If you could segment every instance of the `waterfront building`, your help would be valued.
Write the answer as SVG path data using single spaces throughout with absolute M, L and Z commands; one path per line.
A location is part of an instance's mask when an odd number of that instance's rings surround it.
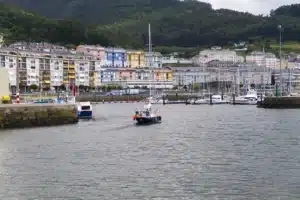
M 4 43 L 4 39 L 3 35 L 0 35 L 0 48 L 2 48 Z
M 173 73 L 172 77 L 173 85 L 176 86 L 185 86 L 192 85 L 196 83 L 202 83 L 210 81 L 210 76 L 209 72 L 204 72 L 202 67 L 172 67 Z
M 68 87 L 72 85 L 75 85 L 76 80 L 75 63 L 74 59 L 70 56 L 63 58 L 63 84 L 67 86 Z
M 140 81 L 148 81 L 148 83 L 150 79 L 151 80 L 150 74 L 150 70 L 148 69 L 136 69 L 135 72 L 136 75 L 135 80 Z
M 36 52 L 55 53 L 59 54 L 64 53 L 62 54 L 71 53 L 69 54 L 74 53 L 76 52 L 73 50 L 67 49 L 66 47 L 49 43 L 45 42 L 38 43 L 34 42 L 33 43 L 25 42 L 15 42 L 17 43 L 10 44 L 8 47 L 8 48 L 17 50 L 21 50 L 29 52 Z
M 146 52 L 145 55 L 145 67 L 152 68 L 162 68 L 162 54 L 158 52 Z
M 97 60 L 104 61 L 105 59 L 106 54 L 105 49 L 105 48 L 99 45 L 79 45 L 78 47 L 77 45 L 76 51 L 79 52 L 86 54 L 84 55 L 89 55 L 96 59 Z
M 40 76 L 39 69 L 39 58 L 36 57 L 36 54 L 34 54 L 30 53 L 28 57 L 26 57 L 26 61 L 27 79 L 27 86 L 34 85 L 40 86 L 40 82 L 39 77 Z
M 198 56 L 194 57 L 194 62 L 199 65 L 205 63 L 207 63 L 214 60 L 217 60 L 225 62 L 231 62 L 235 63 L 240 62 L 244 62 L 244 57 L 242 56 L 236 55 L 238 54 L 234 51 L 227 49 L 211 48 L 213 49 L 209 49 L 201 51 L 200 51 Z
M 89 78 L 90 76 L 90 72 L 89 68 L 90 66 L 90 62 L 87 60 L 75 60 L 75 65 L 76 79 L 76 83 L 74 83 L 78 86 L 89 86 L 90 84 Z
M 131 68 L 144 68 L 146 63 L 145 62 L 145 53 L 144 51 L 128 50 L 127 53 L 127 59 L 128 67 Z M 149 64 L 148 62 L 147 64 Z
M 120 81 L 124 82 L 131 81 L 136 79 L 136 73 L 135 75 L 136 70 L 134 69 L 119 69 L 119 73 L 117 75 L 117 79 Z
M 50 69 L 51 83 L 51 87 L 57 88 L 61 85 L 63 84 L 63 72 L 64 68 L 63 65 L 63 60 L 61 58 L 57 58 L 53 57 L 55 58 L 51 58 L 50 65 Z
M 279 59 L 276 58 L 275 54 L 262 52 L 255 51 L 248 55 L 246 57 L 246 62 L 253 62 L 257 64 L 257 65 L 261 67 L 263 66 L 269 68 L 277 68 L 275 67 L 279 66 Z
M 40 57 L 39 60 L 39 70 L 40 74 L 39 75 L 40 78 L 39 83 L 40 81 L 39 87 L 40 89 L 49 90 L 51 89 L 51 65 L 50 56 L 48 55 L 44 55 L 44 57 Z
M 160 69 L 155 69 L 153 70 L 154 78 L 155 81 L 172 81 L 173 77 L 172 79 L 172 70 L 169 68 L 164 68 Z
M 123 67 L 127 67 L 127 54 L 125 50 L 121 48 L 106 48 L 105 51 L 105 56 L 106 66 L 110 67 L 114 67 L 118 68 Z
M 10 54 L 9 51 L 7 52 L 3 52 L 0 56 L 0 60 L 1 68 L 6 68 L 8 71 L 9 80 L 12 92 L 13 90 L 13 93 L 16 89 L 17 79 L 16 80 L 17 74 L 16 76 L 17 70 L 16 71 L 17 65 L 17 56 L 14 54 Z
M 96 86 L 104 85 L 109 84 L 113 84 L 118 82 L 119 70 L 120 69 L 108 68 L 104 68 L 97 72 L 97 79 L 95 80 Z
M 181 58 L 177 57 L 177 54 L 170 54 L 172 55 L 162 57 L 162 63 L 163 65 L 170 64 L 192 64 L 193 62 L 193 61 L 189 59 Z

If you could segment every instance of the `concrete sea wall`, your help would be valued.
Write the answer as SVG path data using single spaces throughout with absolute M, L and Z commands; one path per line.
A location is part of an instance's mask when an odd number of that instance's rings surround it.
M 44 104 L 4 104 L 0 106 L 0 129 L 13 128 L 40 127 L 38 126 L 51 126 L 69 124 L 74 124 L 78 122 L 77 111 L 77 107 L 74 105 L 45 104 Z
M 124 96 L 96 96 L 90 95 L 92 96 L 85 95 L 87 96 L 76 96 L 76 101 L 79 102 L 87 101 L 94 102 L 111 102 L 126 101 L 130 102 L 135 101 L 141 101 L 145 100 L 148 96 L 144 95 L 145 96 L 140 95 Z M 186 100 L 189 98 L 191 98 L 191 96 L 183 95 L 167 95 L 163 98 L 170 100 L 170 101 L 181 100 Z
M 292 97 L 286 96 L 288 97 L 268 97 L 264 98 L 264 100 L 258 104 L 258 107 L 267 108 L 300 108 L 300 97 Z

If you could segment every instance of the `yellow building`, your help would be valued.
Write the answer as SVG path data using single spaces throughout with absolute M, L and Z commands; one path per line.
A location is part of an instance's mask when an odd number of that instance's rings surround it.
M 158 81 L 172 81 L 172 70 L 168 69 L 157 69 L 153 71 L 154 75 L 154 79 Z
M 63 69 L 64 75 L 63 73 L 64 84 L 67 85 L 75 84 L 76 74 L 74 60 L 64 60 L 63 63 Z
M 133 51 L 127 51 L 127 65 L 132 68 L 144 68 L 145 66 L 145 52 L 143 51 L 137 51 L 131 50 Z

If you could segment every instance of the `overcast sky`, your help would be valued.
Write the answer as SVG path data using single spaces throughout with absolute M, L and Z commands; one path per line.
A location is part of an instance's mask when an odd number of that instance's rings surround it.
M 268 15 L 271 9 L 275 9 L 280 6 L 285 5 L 291 4 L 300 3 L 300 0 L 201 0 L 199 1 L 211 3 L 214 9 L 225 8 L 240 11 L 249 12 L 255 14 L 261 14 Z

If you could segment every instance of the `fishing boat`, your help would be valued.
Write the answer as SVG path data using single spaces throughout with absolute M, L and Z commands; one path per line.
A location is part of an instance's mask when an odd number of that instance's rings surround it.
M 161 123 L 162 121 L 162 117 L 158 114 L 158 110 L 152 112 L 151 103 L 147 103 L 149 104 L 144 105 L 144 109 L 140 111 L 136 110 L 134 116 L 133 115 L 133 120 L 135 120 L 137 125 L 141 125 L 152 124 Z
M 93 117 L 92 110 L 92 106 L 90 102 L 78 102 L 77 104 L 78 118 L 81 119 L 92 119 Z
M 162 117 L 158 114 L 158 110 L 154 111 L 152 110 L 152 106 L 151 102 L 153 102 L 158 103 L 159 99 L 153 98 L 152 95 L 151 90 L 152 86 L 151 84 L 151 80 L 150 78 L 149 90 L 150 88 L 149 94 L 148 103 L 144 105 L 144 109 L 140 111 L 136 110 L 134 116 L 133 115 L 133 120 L 135 120 L 138 126 L 139 125 L 146 124 L 150 124 L 161 123 L 162 119 Z M 151 27 L 149 23 L 149 54 L 151 57 L 152 53 L 151 34 Z M 152 67 L 152 64 L 150 63 L 148 67 Z M 152 62 L 152 59 L 149 61 Z

